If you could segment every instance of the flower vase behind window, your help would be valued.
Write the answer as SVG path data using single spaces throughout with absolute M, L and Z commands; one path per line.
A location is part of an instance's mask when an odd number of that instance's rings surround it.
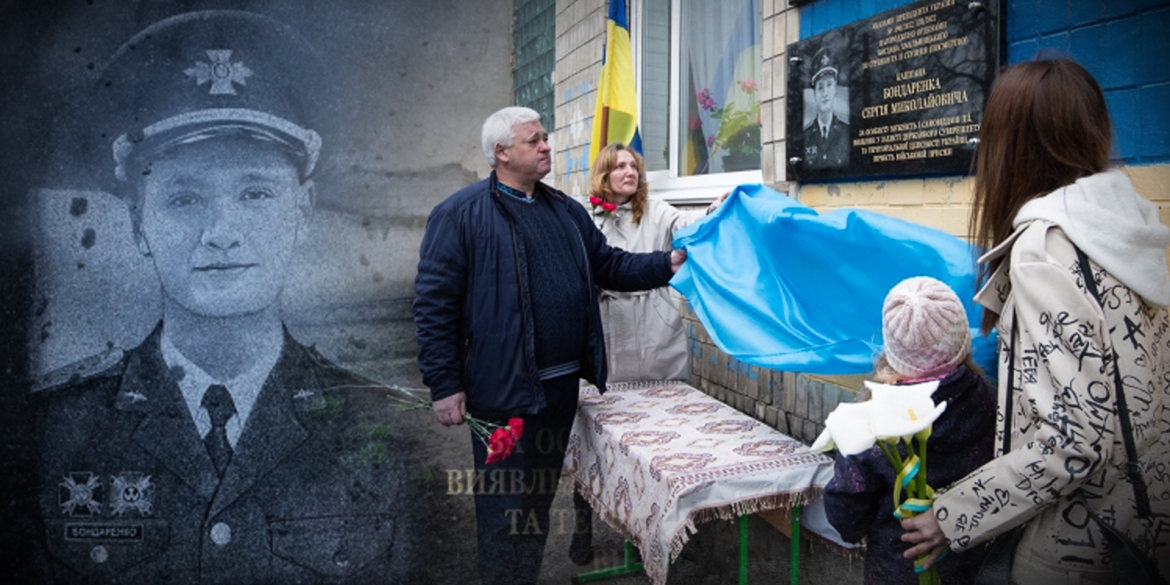
M 760 165 L 761 142 L 760 137 L 761 120 L 760 115 L 760 103 L 757 94 L 758 85 L 751 78 L 737 82 L 738 91 L 728 96 L 728 101 L 723 107 L 715 108 L 708 89 L 703 89 L 698 97 L 700 105 L 710 112 L 710 117 L 719 121 L 718 130 L 707 138 L 711 154 L 726 152 L 722 157 L 723 171 L 728 172 L 758 169 Z

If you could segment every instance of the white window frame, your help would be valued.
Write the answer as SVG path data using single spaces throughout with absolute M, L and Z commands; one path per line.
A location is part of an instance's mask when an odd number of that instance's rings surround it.
M 679 177 L 680 159 L 679 145 L 681 92 L 679 82 L 681 71 L 681 0 L 671 0 L 671 15 L 670 110 L 672 114 L 668 124 L 669 131 L 668 144 L 672 145 L 668 170 L 646 172 L 649 186 L 649 197 L 661 199 L 673 204 L 694 205 L 710 203 L 724 193 L 741 184 L 763 184 L 762 169 Z M 645 0 L 630 0 L 631 54 L 640 56 L 643 39 L 641 18 Z M 634 58 L 637 100 L 638 120 L 642 119 L 643 68 L 641 59 Z

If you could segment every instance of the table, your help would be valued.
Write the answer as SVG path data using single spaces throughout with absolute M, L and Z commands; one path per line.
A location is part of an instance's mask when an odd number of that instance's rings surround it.
M 578 412 L 567 448 L 566 467 L 580 493 L 600 516 L 642 552 L 644 570 L 654 585 L 665 584 L 670 560 L 676 558 L 701 522 L 717 519 L 741 521 L 741 584 L 745 580 L 747 515 L 776 508 L 793 508 L 795 526 L 800 504 L 816 498 L 832 476 L 832 460 L 757 420 L 747 416 L 681 381 L 612 383 L 603 396 L 592 386 L 582 388 Z M 798 554 L 799 533 L 793 533 L 794 562 Z M 627 565 L 632 554 L 627 546 Z

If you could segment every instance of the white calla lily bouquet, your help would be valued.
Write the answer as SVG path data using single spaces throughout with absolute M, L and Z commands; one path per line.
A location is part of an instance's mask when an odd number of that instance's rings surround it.
M 821 452 L 836 449 L 845 456 L 863 453 L 876 444 L 897 472 L 893 495 L 894 515 L 900 519 L 911 517 L 929 509 L 935 492 L 926 482 L 926 447 L 934 421 L 945 411 L 946 402 L 935 405 L 931 396 L 940 384 L 937 380 L 919 384 L 893 385 L 865 382 L 872 396 L 871 400 L 857 403 L 841 403 L 825 420 L 826 427 L 811 447 L 813 451 Z M 936 585 L 940 583 L 936 568 L 922 569 L 926 556 L 921 554 L 914 564 L 921 585 Z M 904 442 L 908 456 L 904 459 L 898 447 L 898 442 Z

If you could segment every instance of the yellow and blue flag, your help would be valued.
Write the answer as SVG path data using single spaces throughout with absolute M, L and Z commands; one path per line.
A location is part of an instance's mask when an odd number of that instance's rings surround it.
M 622 143 L 641 153 L 641 143 L 637 123 L 637 103 L 628 14 L 626 0 L 610 0 L 607 18 L 607 41 L 605 46 L 592 130 L 589 161 L 591 165 L 601 148 L 611 143 Z

